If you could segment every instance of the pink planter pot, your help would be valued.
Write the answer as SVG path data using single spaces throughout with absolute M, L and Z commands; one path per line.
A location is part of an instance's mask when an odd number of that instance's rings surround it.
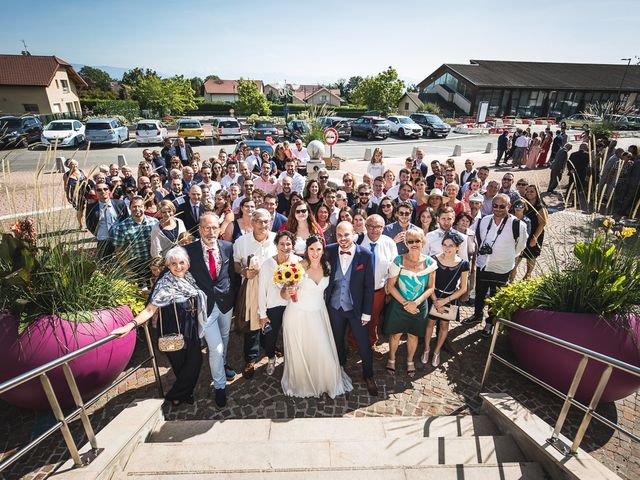
M 520 310 L 513 317 L 514 322 L 636 366 L 640 366 L 640 350 L 636 339 L 640 338 L 640 320 L 636 317 L 631 318 L 631 329 L 636 334 L 613 328 L 593 314 L 586 314 L 537 310 Z M 580 359 L 580 355 L 518 331 L 510 330 L 509 336 L 514 353 L 522 367 L 533 375 L 563 392 L 567 392 Z M 638 390 L 640 386 L 640 378 L 614 369 L 600 402 L 609 402 L 624 398 Z M 590 359 L 575 397 L 584 404 L 589 403 L 605 366 L 601 363 Z
M 127 305 L 113 309 L 94 312 L 94 323 L 72 323 L 55 316 L 45 316 L 38 319 L 18 338 L 17 333 L 18 318 L 10 314 L 0 313 L 0 383 L 5 381 L 94 342 L 106 336 L 115 328 L 123 325 L 134 318 Z M 83 399 L 87 400 L 113 382 L 127 365 L 133 353 L 136 338 L 135 331 L 127 335 L 107 343 L 71 361 L 70 366 Z M 39 379 L 36 378 L 2 395 L 1 399 L 17 407 L 36 409 L 46 409 L 50 408 Z M 60 403 L 64 408 L 75 405 L 61 367 L 47 373 Z

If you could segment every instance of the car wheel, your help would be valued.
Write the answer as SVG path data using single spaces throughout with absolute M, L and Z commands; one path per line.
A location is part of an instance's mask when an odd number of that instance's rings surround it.
M 29 144 L 27 139 L 26 137 L 22 137 L 17 143 L 17 147 L 20 148 L 28 148 Z
M 425 131 L 425 137 L 427 138 L 431 138 L 433 134 L 433 133 L 432 129 L 428 128 Z
M 400 138 L 404 138 L 405 137 L 405 133 L 403 128 L 400 128 L 398 132 L 398 134 Z
M 372 131 L 368 131 L 370 132 L 367 132 L 367 139 L 369 140 L 373 140 L 374 138 L 373 132 Z

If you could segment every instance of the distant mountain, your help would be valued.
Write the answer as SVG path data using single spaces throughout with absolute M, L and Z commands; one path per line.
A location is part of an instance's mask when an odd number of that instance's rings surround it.
M 109 66 L 97 65 L 87 65 L 95 68 L 100 69 L 106 72 L 115 80 L 121 80 L 124 73 L 132 69 L 133 67 L 128 68 L 120 67 Z M 78 71 L 86 64 L 78 64 L 72 63 L 73 68 Z M 162 72 L 156 72 L 162 77 L 166 77 L 174 75 Z M 146 68 L 145 66 L 141 68 Z

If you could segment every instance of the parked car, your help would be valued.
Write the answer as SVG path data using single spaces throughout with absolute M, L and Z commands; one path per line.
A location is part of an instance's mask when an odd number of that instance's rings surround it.
M 120 145 L 125 141 L 129 141 L 129 133 L 128 128 L 121 123 L 117 118 L 99 118 L 97 119 L 92 119 L 87 121 L 85 127 L 85 136 L 87 141 L 96 144 L 109 144 Z
M 40 140 L 43 145 L 54 145 L 57 143 L 57 147 L 65 147 L 69 146 L 73 147 L 77 147 L 85 141 L 85 127 L 79 120 L 54 120 L 47 125 L 42 132 Z
M 294 141 L 298 138 L 302 138 L 305 134 L 311 131 L 310 125 L 306 122 L 302 120 L 292 120 L 283 128 L 284 137 L 290 141 Z
M 281 136 L 283 135 L 283 131 L 276 128 L 272 122 L 268 121 L 256 121 L 253 126 L 250 127 L 249 132 L 249 137 L 253 139 L 265 140 L 267 137 L 271 137 L 274 141 L 278 141 Z
M 422 127 L 424 137 L 428 138 L 433 136 L 437 137 L 446 138 L 451 131 L 451 127 L 447 124 L 437 115 L 430 113 L 417 112 L 410 115 L 410 118 L 417 124 Z
M 135 135 L 136 135 L 136 144 L 163 144 L 165 139 L 168 137 L 168 129 L 158 120 L 141 120 L 136 125 Z
M 184 138 L 186 142 L 190 140 L 197 141 L 201 143 L 206 143 L 206 137 L 204 129 L 200 121 L 196 119 L 179 119 L 177 122 L 177 131 L 178 137 Z
M 573 114 L 565 118 L 560 120 L 559 124 L 569 128 L 577 128 L 585 130 L 589 128 L 592 124 L 603 122 L 603 118 L 599 116 L 595 115 L 588 114 L 582 113 Z
M 238 120 L 232 117 L 223 117 L 221 118 L 214 118 L 212 124 L 212 136 L 214 141 L 221 142 L 225 140 L 233 140 L 237 141 L 242 139 L 242 128 Z
M 318 117 L 318 122 L 320 126 L 324 129 L 329 128 L 333 128 L 337 130 L 339 138 L 339 140 L 343 140 L 346 141 L 350 139 L 352 134 L 351 122 L 350 119 L 345 118 L 341 117 L 330 117 Z
M 37 117 L 30 115 L 25 116 L 6 116 L 0 117 L 0 149 L 9 148 L 28 147 L 29 144 L 39 142 L 41 137 L 42 129 L 42 125 L 40 121 Z
M 605 115 L 605 121 L 609 123 L 613 128 L 615 130 L 629 130 L 633 129 L 633 126 L 629 120 L 627 116 L 621 115 Z
M 629 122 L 630 128 L 634 130 L 640 130 L 640 115 L 628 115 L 627 118 Z
M 392 134 L 396 134 L 401 138 L 407 137 L 420 138 L 423 134 L 423 130 L 421 126 L 417 124 L 409 116 L 389 116 L 387 119 L 390 125 L 390 130 Z
M 264 140 L 247 139 L 242 142 L 245 144 L 252 150 L 256 147 L 259 147 L 261 152 L 267 151 L 271 157 L 273 156 L 274 150 L 273 146 L 268 142 Z M 235 148 L 233 153 L 234 155 L 238 152 L 240 143 L 238 143 Z
M 386 139 L 390 135 L 389 127 L 385 118 L 372 116 L 364 116 L 355 120 L 351 125 L 353 136 L 362 136 L 366 137 L 370 140 L 376 138 Z

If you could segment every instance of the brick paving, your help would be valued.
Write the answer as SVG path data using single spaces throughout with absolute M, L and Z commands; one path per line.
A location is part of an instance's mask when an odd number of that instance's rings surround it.
M 280 390 L 281 360 L 273 377 L 266 376 L 264 359 L 259 363 L 254 380 L 247 381 L 238 376 L 228 387 L 229 404 L 222 410 L 216 407 L 210 392 L 208 364 L 204 361 L 194 405 L 164 406 L 164 412 L 167 420 L 208 419 L 319 417 L 336 416 L 444 415 L 478 413 L 480 406 L 479 385 L 490 342 L 479 335 L 480 326 L 467 329 L 456 323 L 449 332 L 456 352 L 453 356 L 443 353 L 441 366 L 437 369 L 419 366 L 417 377 L 410 379 L 406 374 L 405 348 L 401 345 L 398 356 L 398 371 L 394 377 L 384 371 L 385 359 L 375 360 L 376 378 L 380 393 L 378 398 L 370 398 L 361 379 L 361 370 L 356 353 L 350 357 L 345 371 L 354 379 L 354 391 L 340 398 L 292 399 L 284 396 Z M 640 446 L 592 421 L 582 447 L 623 478 L 630 480 L 640 478 Z M 508 393 L 550 424 L 555 422 L 561 403 L 556 397 L 499 364 L 494 364 L 485 391 Z M 52 415 L 19 409 L 0 402 L 0 457 L 7 455 L 53 424 Z M 94 428 L 99 431 L 132 400 L 157 395 L 151 370 L 144 368 L 91 408 L 91 418 Z M 1 478 L 43 479 L 68 456 L 60 435 L 56 434 L 21 460 Z M 549 252 L 571 243 L 583 233 L 588 217 L 573 211 L 552 213 L 541 263 L 549 261 Z M 617 421 L 636 434 L 640 434 L 640 398 L 637 393 L 617 402 L 599 405 L 598 412 L 612 421 Z M 241 356 L 242 342 L 238 335 L 232 334 L 230 345 L 230 363 L 239 369 L 243 364 Z M 571 409 L 563 433 L 572 439 L 582 418 L 579 411 Z M 166 359 L 160 355 L 163 384 L 168 387 L 173 378 Z M 496 349 L 501 355 L 512 358 L 507 335 L 502 335 Z M 146 356 L 144 343 L 140 341 L 130 365 L 135 365 Z M 79 444 L 86 442 L 79 422 L 73 422 L 72 431 Z M 526 173 L 527 178 L 537 177 L 539 183 L 545 183 L 548 170 Z M 462 319 L 471 313 L 469 307 L 463 307 Z M 501 170 L 492 172 L 492 177 L 502 174 Z M 551 200 L 550 207 L 560 207 Z

